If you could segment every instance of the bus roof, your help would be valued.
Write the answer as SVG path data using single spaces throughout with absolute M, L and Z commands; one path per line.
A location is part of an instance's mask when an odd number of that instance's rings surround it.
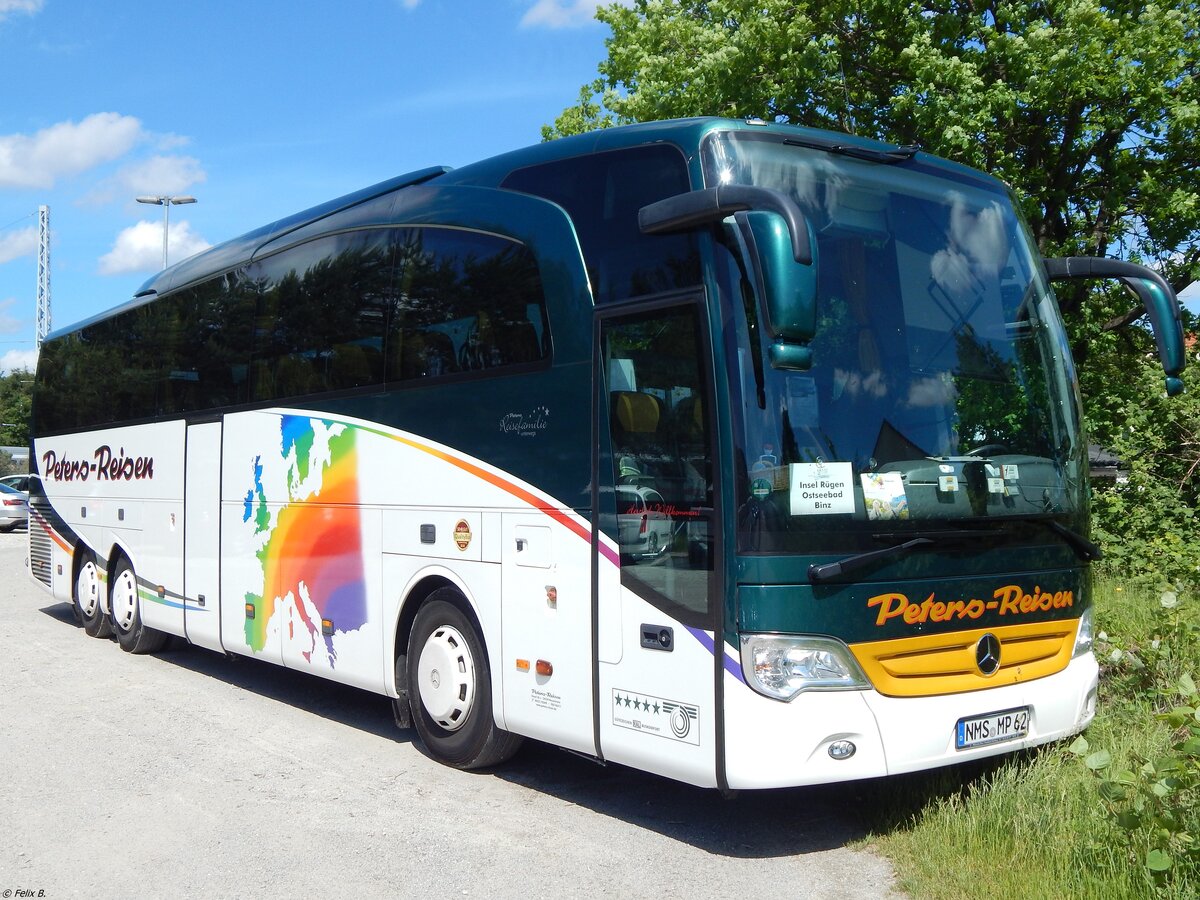
M 685 148 L 698 148 L 706 136 L 714 132 L 747 131 L 766 132 L 794 138 L 810 146 L 854 147 L 873 154 L 895 153 L 898 147 L 863 137 L 753 119 L 739 120 L 710 117 L 695 117 L 613 127 L 525 147 L 455 169 L 444 166 L 431 167 L 401 175 L 326 202 L 240 235 L 174 264 L 146 281 L 131 300 L 49 334 L 48 341 L 151 301 L 156 296 L 225 272 L 251 259 L 257 249 L 278 238 L 327 217 L 393 193 L 404 188 L 437 180 L 444 183 L 496 187 L 514 170 L 553 161 L 656 143 L 673 143 Z M 949 177 L 987 183 L 994 188 L 1003 186 L 997 179 L 980 171 L 919 152 L 919 161 Z M 694 154 L 688 163 L 699 166 Z

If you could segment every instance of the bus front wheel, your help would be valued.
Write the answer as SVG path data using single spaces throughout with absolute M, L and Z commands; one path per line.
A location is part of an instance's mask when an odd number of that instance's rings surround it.
M 167 634 L 145 626 L 141 616 L 137 580 L 133 568 L 127 560 L 121 559 L 116 567 L 114 576 L 110 582 L 110 606 L 113 630 L 123 650 L 137 654 L 153 653 L 162 648 L 166 640 Z
M 497 727 L 492 710 L 492 690 L 487 656 L 473 621 L 460 605 L 465 603 L 456 589 L 444 588 L 434 592 L 418 611 L 409 638 L 407 659 L 409 692 L 413 723 L 430 755 L 445 764 L 462 769 L 476 769 L 498 764 L 514 755 L 522 739 Z
M 87 635 L 104 639 L 112 634 L 111 623 L 102 601 L 99 571 L 93 556 L 88 552 L 80 561 L 74 585 L 74 598 L 75 611 Z

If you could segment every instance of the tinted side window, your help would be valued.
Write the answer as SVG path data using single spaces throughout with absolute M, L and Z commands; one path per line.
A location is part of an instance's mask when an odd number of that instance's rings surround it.
M 564 160 L 514 171 L 505 180 L 502 187 L 543 197 L 564 207 L 574 222 L 597 303 L 694 286 L 700 283 L 700 268 L 695 234 L 643 235 L 636 219 L 641 206 L 691 190 L 684 158 L 679 149 L 666 145 L 655 145 Z
M 253 346 L 249 372 L 251 399 L 268 400 L 382 384 L 384 372 L 384 339 L 387 313 L 391 303 L 391 231 L 370 230 L 328 236 L 293 247 L 253 264 L 249 273 L 259 292 L 253 327 Z
M 103 397 L 110 371 L 120 371 L 122 363 L 117 348 L 105 347 L 84 339 L 84 333 L 76 332 L 44 343 L 40 351 L 33 411 L 33 434 L 39 435 L 48 433 L 77 430 L 97 422 L 104 408 L 97 406 Z
M 245 402 L 249 399 L 248 371 L 255 300 L 255 292 L 238 273 L 229 273 L 159 301 L 173 307 L 179 335 L 174 363 L 166 373 L 169 406 L 163 412 L 185 412 L 223 407 Z
M 494 235 L 449 228 L 413 228 L 400 233 L 396 261 L 395 303 L 387 340 L 387 381 L 403 381 L 534 364 L 548 357 L 550 345 L 543 291 L 535 257 L 524 245 Z

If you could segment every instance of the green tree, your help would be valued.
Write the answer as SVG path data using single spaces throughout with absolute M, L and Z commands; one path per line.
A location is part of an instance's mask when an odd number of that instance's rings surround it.
M 549 139 L 609 125 L 692 115 L 751 116 L 849 132 L 922 149 L 993 173 L 1014 187 L 1043 255 L 1113 255 L 1151 263 L 1179 290 L 1200 277 L 1200 7 L 1198 0 L 1045 0 L 1041 2 L 848 0 L 636 0 L 599 9 L 596 16 L 612 29 L 598 76 L 542 135 Z M 1131 481 L 1097 498 L 1097 531 L 1123 539 L 1115 556 L 1123 568 L 1200 581 L 1200 538 L 1193 517 L 1200 506 L 1200 380 L 1188 373 L 1189 395 L 1164 401 L 1148 332 L 1134 326 L 1139 313 L 1125 291 L 1063 285 L 1059 291 L 1088 408 L 1091 439 L 1120 452 L 1131 470 Z
M 636 0 L 633 6 L 602 7 L 596 15 L 613 29 L 597 81 L 583 88 L 579 104 L 565 110 L 543 136 L 555 137 L 613 124 L 693 115 L 758 116 L 909 144 L 990 172 L 1016 187 L 1043 252 L 1104 254 L 1114 247 L 1160 261 L 1178 291 L 1200 275 L 1200 54 L 1200 6 L 1193 0 L 1164 4 L 1134 0 L 1049 0 L 1045 2 L 903 2 L 899 0 L 833 0 L 821 3 L 769 0 Z
M 7 423 L 4 427 L 0 427 L 0 444 L 7 446 L 28 446 L 30 437 L 29 430 L 33 375 L 25 370 L 17 370 L 0 376 L 0 422 Z

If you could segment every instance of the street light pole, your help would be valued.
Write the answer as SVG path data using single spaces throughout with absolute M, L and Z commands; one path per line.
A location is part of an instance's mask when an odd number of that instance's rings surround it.
M 164 206 L 163 259 L 163 269 L 167 268 L 168 260 L 169 209 L 171 205 L 178 205 L 196 203 L 196 197 L 186 196 L 142 196 L 135 199 L 139 203 Z

